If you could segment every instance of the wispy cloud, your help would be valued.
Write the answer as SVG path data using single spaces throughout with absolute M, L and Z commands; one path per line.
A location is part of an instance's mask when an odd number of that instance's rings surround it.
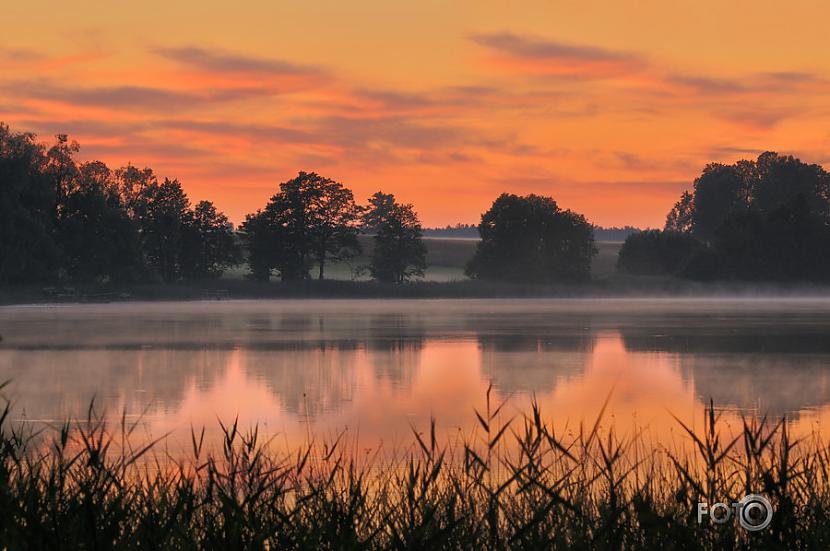
M 520 72 L 587 78 L 605 78 L 640 71 L 647 65 L 642 56 L 629 52 L 611 50 L 593 46 L 577 45 L 535 37 L 508 33 L 471 35 L 470 40 L 476 44 L 486 48 L 496 55 L 496 61 L 510 69 Z
M 123 85 L 82 87 L 61 85 L 45 79 L 35 79 L 9 82 L 0 85 L 0 90 L 21 98 L 54 101 L 83 106 L 90 106 L 123 110 L 148 111 L 176 111 L 193 109 L 200 104 L 231 101 L 261 96 L 270 92 L 251 88 L 222 89 L 202 91 L 180 90 L 145 86 Z
M 27 62 L 40 60 L 45 57 L 43 54 L 34 50 L 26 49 L 4 49 L 0 48 L 0 58 L 1 58 L 17 62 Z
M 282 60 L 246 55 L 198 47 L 191 46 L 187 47 L 167 48 L 157 48 L 152 51 L 158 55 L 169 60 L 205 71 L 228 73 L 238 72 L 259 73 L 270 75 L 319 75 L 324 72 L 321 68 L 297 64 Z

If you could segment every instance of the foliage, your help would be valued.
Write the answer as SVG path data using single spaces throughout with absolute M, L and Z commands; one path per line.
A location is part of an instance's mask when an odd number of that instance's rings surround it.
M 55 225 L 55 188 L 45 170 L 47 159 L 45 150 L 33 134 L 13 133 L 8 127 L 0 122 L 0 284 L 28 282 L 45 279 L 56 270 L 59 255 L 53 236 Z
M 74 184 L 66 192 L 64 196 L 57 235 L 57 244 L 62 254 L 62 266 L 71 280 L 96 281 L 109 280 L 128 281 L 143 274 L 142 253 L 137 229 L 122 207 L 121 200 L 112 182 L 110 170 L 102 162 L 89 162 L 79 166 Z
M 232 227 L 227 217 L 222 212 L 218 211 L 213 203 L 209 201 L 201 201 L 187 214 L 183 240 L 182 267 L 183 274 L 190 278 L 216 278 L 222 275 L 224 268 L 237 265 L 241 262 L 241 253 L 236 241 Z
M 471 277 L 521 282 L 579 281 L 590 278 L 591 259 L 596 253 L 592 228 L 583 216 L 568 210 L 562 211 L 552 198 L 535 195 L 521 196 L 503 193 L 494 202 L 490 209 L 482 215 L 479 231 L 481 238 L 474 256 L 467 268 L 467 272 Z
M 652 230 L 648 230 L 632 234 L 626 239 L 620 250 L 617 263 L 618 271 L 638 275 L 676 275 L 681 273 L 694 253 L 703 247 L 700 243 L 690 235 L 679 232 Z
M 259 210 L 255 213 L 247 215 L 245 220 L 240 226 L 240 237 L 247 253 L 247 262 L 249 269 L 249 278 L 256 281 L 265 282 L 269 280 L 275 267 L 280 266 L 281 262 L 279 256 L 280 249 L 278 243 L 277 225 L 274 219 L 269 217 L 270 211 Z
M 693 192 L 685 192 L 667 217 L 665 232 L 680 232 L 699 240 L 701 246 L 684 249 L 688 256 L 681 262 L 683 276 L 696 279 L 787 280 L 826 280 L 830 272 L 830 175 L 818 165 L 804 163 L 793 157 L 766 151 L 753 161 L 743 160 L 731 165 L 709 164 L 695 181 Z M 658 264 L 674 264 L 677 252 L 663 246 L 668 238 L 652 236 L 651 242 L 641 237 L 639 255 L 650 255 Z M 620 258 L 621 266 L 629 262 Z M 623 251 L 629 255 L 634 249 Z M 651 246 L 650 252 L 642 249 Z
M 48 281 L 106 282 L 139 280 L 153 274 L 167 281 L 175 281 L 185 277 L 205 277 L 218 275 L 223 267 L 237 262 L 239 254 L 226 217 L 207 202 L 192 210 L 179 181 L 166 179 L 159 182 L 151 169 L 129 166 L 113 171 L 100 161 L 80 163 L 75 159 L 80 146 L 60 134 L 49 149 L 37 142 L 33 134 L 13 134 L 7 126 L 0 124 L 0 283 L 32 283 Z
M 364 216 L 364 226 L 374 232 L 374 246 L 371 257 L 370 272 L 373 278 L 385 282 L 401 283 L 417 276 L 423 276 L 426 268 L 426 247 L 423 242 L 421 226 L 412 204 L 401 204 L 396 201 L 394 195 L 377 192 L 369 200 L 369 207 Z
M 361 214 L 361 209 L 355 204 L 352 192 L 339 183 L 312 173 L 300 172 L 297 177 L 280 185 L 280 191 L 271 198 L 265 209 L 247 218 L 244 228 L 249 249 L 249 260 L 253 277 L 260 279 L 269 277 L 272 270 L 277 270 L 283 280 L 309 279 L 311 266 L 316 263 L 318 270 L 318 278 L 323 279 L 326 262 L 347 260 L 359 254 L 361 249 L 357 239 Z
M 692 228 L 692 216 L 694 207 L 693 203 L 694 197 L 690 192 L 684 191 L 679 201 L 673 207 L 667 216 L 664 229 L 665 231 L 669 232 L 690 233 Z

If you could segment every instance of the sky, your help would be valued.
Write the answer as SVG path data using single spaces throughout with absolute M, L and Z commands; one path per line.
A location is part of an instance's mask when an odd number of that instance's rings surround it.
M 36 132 L 44 141 L 62 132 L 81 142 L 81 160 L 103 160 L 112 168 L 132 164 L 181 181 L 193 201 L 211 199 L 237 223 L 264 205 L 280 184 L 301 170 L 318 172 L 351 188 L 360 202 L 379 189 L 414 204 L 425 226 L 475 222 L 500 192 L 544 194 L 602 226 L 660 227 L 675 200 L 709 162 L 732 162 L 770 150 L 797 155 L 804 161 L 830 165 L 830 54 L 826 28 L 830 5 L 822 0 L 762 1 L 535 1 L 274 1 L 146 0 L 141 3 L 81 0 L 71 3 L 49 1 L 8 3 L 0 11 L 0 118 L 15 130 Z

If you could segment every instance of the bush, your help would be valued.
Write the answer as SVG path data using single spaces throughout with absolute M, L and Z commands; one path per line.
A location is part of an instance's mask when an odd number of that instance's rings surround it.
M 687 234 L 677 232 L 654 230 L 647 230 L 629 236 L 624 243 L 620 251 L 617 263 L 618 270 L 631 274 L 640 275 L 676 275 L 682 273 L 691 259 L 703 248 L 699 241 Z

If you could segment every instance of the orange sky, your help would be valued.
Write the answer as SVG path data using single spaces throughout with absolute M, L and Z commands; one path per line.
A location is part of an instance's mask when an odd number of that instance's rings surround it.
M 65 131 L 81 143 L 83 159 L 102 159 L 114 168 L 129 162 L 181 180 L 193 200 L 210 198 L 236 222 L 265 203 L 278 185 L 301 170 L 316 171 L 349 185 L 360 201 L 379 189 L 415 204 L 425 225 L 475 221 L 499 192 L 544 193 L 602 225 L 659 226 L 676 198 L 708 161 L 732 162 L 768 149 L 795 154 L 810 162 L 830 164 L 830 63 L 826 29 L 830 5 L 822 1 L 662 2 L 455 1 L 307 0 L 303 2 L 152 0 L 137 3 L 79 0 L 70 6 L 63 2 L 11 3 L 0 12 L 0 119 L 16 129 L 36 131 L 44 138 Z

